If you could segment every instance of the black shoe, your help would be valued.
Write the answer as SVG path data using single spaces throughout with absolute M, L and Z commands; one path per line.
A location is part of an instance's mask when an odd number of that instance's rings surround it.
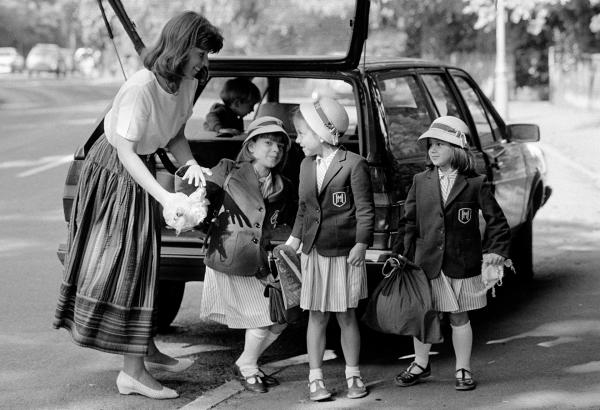
M 411 386 L 422 381 L 427 378 L 431 376 L 431 368 L 429 362 L 425 368 L 424 368 L 415 362 L 412 362 L 407 369 L 395 377 L 394 381 L 396 385 L 403 387 Z M 411 373 L 411 370 L 416 367 L 418 368 L 423 372 L 419 374 L 415 374 Z
M 263 382 L 262 378 L 258 373 L 247 377 L 243 376 L 238 366 L 234 363 L 233 368 L 234 375 L 238 377 L 242 386 L 247 390 L 253 392 L 259 393 L 263 393 L 267 392 L 266 384 Z
M 267 375 L 263 370 L 259 368 L 258 370 L 258 374 L 261 378 L 264 384 L 268 387 L 278 386 L 280 384 L 278 380 L 274 377 L 271 375 Z
M 477 387 L 477 382 L 473 379 L 470 371 L 463 368 L 456 370 L 456 373 L 461 375 L 456 377 L 455 389 L 459 391 L 468 391 L 473 390 Z

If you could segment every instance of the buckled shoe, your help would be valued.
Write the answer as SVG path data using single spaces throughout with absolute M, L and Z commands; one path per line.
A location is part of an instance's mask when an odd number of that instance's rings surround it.
M 423 381 L 427 378 L 431 376 L 431 368 L 429 362 L 425 368 L 424 368 L 415 362 L 412 362 L 407 369 L 402 372 L 396 376 L 394 380 L 395 384 L 401 387 L 408 387 Z M 410 371 L 415 368 L 415 367 L 421 369 L 422 372 L 419 374 L 414 374 Z
M 463 368 L 456 370 L 456 378 L 455 389 L 459 391 L 468 391 L 473 390 L 477 387 L 477 382 L 473 379 L 472 374 L 469 370 Z
M 328 399 L 331 397 L 331 393 L 325 387 L 323 379 L 316 379 L 308 383 L 309 391 L 309 396 L 311 401 L 320 401 Z

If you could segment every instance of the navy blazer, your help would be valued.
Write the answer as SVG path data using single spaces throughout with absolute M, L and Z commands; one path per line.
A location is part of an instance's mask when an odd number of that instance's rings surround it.
M 491 187 L 485 176 L 473 173 L 469 175 L 458 174 L 444 206 L 442 200 L 438 171 L 435 167 L 414 176 L 413 183 L 405 202 L 403 219 L 405 223 L 404 242 L 404 250 L 409 258 L 414 250 L 414 262 L 422 267 L 429 279 L 437 278 L 441 270 L 450 278 L 467 278 L 481 274 L 482 253 L 495 253 L 509 258 L 510 229 L 505 217 L 492 192 Z M 483 245 L 479 228 L 479 210 L 481 210 L 486 223 Z
M 374 204 L 368 164 L 364 158 L 347 150 L 341 146 L 335 155 L 325 175 L 321 190 L 317 193 L 316 174 L 316 156 L 305 157 L 300 166 L 299 183 L 299 205 L 292 233 L 294 237 L 302 239 L 302 253 L 308 254 L 314 246 L 319 254 L 330 257 L 348 255 L 351 248 L 357 243 L 371 245 L 374 227 Z

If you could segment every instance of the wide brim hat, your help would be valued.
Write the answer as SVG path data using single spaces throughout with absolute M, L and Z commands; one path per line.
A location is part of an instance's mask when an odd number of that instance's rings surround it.
M 318 100 L 313 102 L 300 104 L 299 107 L 300 112 L 311 129 L 324 141 L 332 145 L 338 145 L 340 137 L 347 131 L 349 124 L 349 119 L 346 111 L 343 106 L 336 101 L 328 97 L 323 97 Z
M 425 141 L 432 138 L 443 141 L 461 148 L 467 148 L 468 146 L 467 136 L 469 132 L 468 126 L 459 118 L 451 116 L 443 116 L 434 120 L 427 131 L 422 134 L 418 139 L 418 141 Z
M 279 119 L 275 117 L 271 116 L 264 116 L 257 118 L 249 124 L 247 131 L 247 136 L 244 141 L 245 143 L 257 136 L 264 134 L 277 133 L 283 134 L 286 138 L 286 147 L 288 150 L 291 144 L 291 140 L 288 134 L 283 127 L 283 122 Z

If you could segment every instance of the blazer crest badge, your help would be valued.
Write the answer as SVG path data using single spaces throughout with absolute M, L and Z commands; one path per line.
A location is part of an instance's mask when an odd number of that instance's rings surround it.
M 466 224 L 471 221 L 472 217 L 472 209 L 470 208 L 460 208 L 458 211 L 458 221 L 463 224 Z
M 332 195 L 332 201 L 333 205 L 337 207 L 341 207 L 345 205 L 347 201 L 347 196 L 346 192 L 341 191 L 339 192 L 333 192 Z

